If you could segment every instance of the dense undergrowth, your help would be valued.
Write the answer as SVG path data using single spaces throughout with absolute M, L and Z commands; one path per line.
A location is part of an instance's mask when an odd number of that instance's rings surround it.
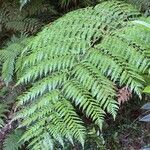
M 0 0 L 0 41 L 1 39 L 0 61 L 0 148 L 6 150 L 29 149 L 38 150 L 49 150 L 53 149 L 76 150 L 80 149 L 99 150 L 107 149 L 114 150 L 126 149 L 137 150 L 149 146 L 150 135 L 149 134 L 149 124 L 138 122 L 143 114 L 141 106 L 150 100 L 148 95 L 143 93 L 143 89 L 147 94 L 149 92 L 150 54 L 150 4 L 148 0 L 142 1 L 127 0 L 126 2 L 113 0 L 107 1 L 98 1 L 86 0 L 82 1 L 66 0 L 54 1 L 36 0 L 21 0 L 20 3 L 16 0 L 4 1 Z

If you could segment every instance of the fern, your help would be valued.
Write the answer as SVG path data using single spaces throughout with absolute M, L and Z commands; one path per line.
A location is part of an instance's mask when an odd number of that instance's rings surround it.
M 29 33 L 31 34 L 35 33 L 42 27 L 44 23 L 37 17 L 39 17 L 38 15 L 43 13 L 47 13 L 48 15 L 48 16 L 56 13 L 56 12 L 53 7 L 48 5 L 48 4 L 43 3 L 43 1 L 34 1 L 34 5 L 30 5 L 30 6 L 25 8 L 22 10 L 20 10 L 20 6 L 18 5 L 17 1 L 11 1 L 13 2 L 7 1 L 4 2 L 3 1 L 0 7 L 0 25 L 1 29 L 0 31 L 6 30 L 9 31 Z
M 3 150 L 18 150 L 20 148 L 22 148 L 20 147 L 24 144 L 21 142 L 19 142 L 19 141 L 21 137 L 23 132 L 21 131 L 23 130 L 16 130 L 12 132 L 13 133 L 8 134 L 4 142 L 3 146 Z
M 6 104 L 0 103 L 0 128 L 2 128 L 3 127 L 5 123 L 4 124 L 4 120 L 6 117 L 5 113 L 9 112 L 8 111 L 8 108 Z
M 13 30 L 23 32 L 32 32 L 30 33 L 34 32 L 35 26 L 40 25 L 37 19 L 31 18 L 29 19 L 31 20 L 27 20 L 26 15 L 21 13 L 21 12 L 17 6 L 17 4 L 13 2 L 13 4 L 8 2 L 3 2 L 1 7 L 0 8 L 1 8 L 0 13 L 0 23 L 2 26 L 2 27 L 7 29 L 8 30 Z M 37 30 L 37 27 L 36 28 Z
M 43 14 L 47 14 L 45 15 L 50 16 L 54 15 L 58 13 L 52 4 L 49 3 L 44 0 L 34 0 L 30 1 L 29 5 L 25 6 L 27 7 L 24 6 L 21 10 L 22 13 L 27 15 L 28 16 L 34 16 L 40 18 L 40 22 L 41 20 L 40 15 Z M 49 19 L 48 21 L 50 21 Z
M 145 77 L 147 81 L 146 84 L 146 86 L 143 91 L 145 93 L 150 93 L 150 86 L 149 79 L 150 71 L 150 67 L 147 72 L 146 77 Z M 141 25 L 148 29 L 149 29 L 147 32 L 150 33 L 150 26 L 150 22 L 146 23 L 148 22 L 145 22 L 145 20 L 140 20 L 142 21 L 137 20 L 133 22 L 140 25 Z M 150 58 L 150 53 L 148 53 L 147 54 Z
M 7 44 L 1 51 L 0 49 L 0 59 L 2 66 L 2 78 L 4 82 L 5 82 L 7 86 L 8 84 L 8 83 L 12 81 L 14 76 L 15 76 L 15 72 L 16 73 L 18 68 L 16 62 L 17 58 L 21 53 L 26 46 L 29 41 L 29 39 L 25 38 L 28 36 L 24 35 L 19 36 L 21 37 L 17 37 L 13 36 L 9 42 Z
M 56 21 L 51 25 L 46 27 L 29 43 L 23 56 L 24 64 L 23 62 L 21 73 L 22 77 L 19 79 L 18 84 L 28 84 L 32 83 L 31 87 L 24 94 L 20 96 L 17 106 L 20 107 L 24 106 L 24 108 L 20 110 L 16 116 L 16 119 L 22 118 L 22 122 L 20 127 L 25 126 L 27 130 L 22 137 L 22 141 L 31 141 L 29 148 L 34 150 L 41 149 L 53 149 L 56 141 L 58 141 L 63 147 L 64 145 L 63 139 L 69 140 L 72 144 L 75 139 L 79 141 L 83 147 L 86 136 L 86 129 L 83 121 L 76 110 L 77 108 L 101 130 L 104 120 L 105 115 L 108 113 L 115 119 L 118 109 L 117 94 L 116 88 L 122 86 L 126 86 L 141 97 L 141 92 L 143 89 L 144 80 L 142 74 L 146 71 L 150 64 L 149 57 L 150 38 L 147 28 L 143 28 L 143 26 L 132 22 L 142 15 L 130 5 L 119 1 L 110 1 L 91 7 L 71 12 Z M 145 18 L 146 22 L 149 22 L 149 18 Z M 143 33 L 141 37 L 141 32 Z
M 148 0 L 125 0 L 128 2 L 135 5 L 143 12 L 145 12 L 145 15 L 148 16 L 150 15 L 150 1 Z

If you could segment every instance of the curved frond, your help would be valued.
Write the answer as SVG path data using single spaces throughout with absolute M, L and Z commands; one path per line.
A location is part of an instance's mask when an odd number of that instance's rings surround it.
M 16 118 L 23 118 L 21 126 L 26 126 L 27 130 L 21 139 L 26 141 L 31 140 L 30 146 L 34 149 L 41 149 L 41 141 L 45 146 L 45 141 L 53 149 L 56 140 L 60 143 L 60 145 L 64 146 L 63 140 L 66 139 L 72 143 L 77 139 L 83 146 L 85 141 L 86 131 L 82 118 L 77 113 L 82 113 L 84 117 L 88 118 L 101 130 L 105 115 L 109 113 L 115 118 L 118 110 L 117 93 L 117 87 L 123 87 L 125 86 L 140 96 L 143 89 L 144 81 L 142 74 L 149 68 L 150 60 L 148 55 L 149 51 L 150 35 L 146 32 L 148 28 L 143 28 L 141 25 L 132 23 L 133 20 L 142 19 L 140 13 L 130 5 L 127 4 L 120 1 L 108 1 L 97 5 L 94 7 L 90 7 L 70 12 L 43 29 L 30 43 L 26 48 L 23 56 L 25 60 L 22 66 L 22 75 L 17 84 L 32 84 L 30 88 L 23 94 L 19 97 L 18 106 L 24 106 L 24 109 L 20 110 Z M 149 18 L 145 18 L 145 20 L 149 20 Z M 143 33 L 141 38 L 141 32 Z

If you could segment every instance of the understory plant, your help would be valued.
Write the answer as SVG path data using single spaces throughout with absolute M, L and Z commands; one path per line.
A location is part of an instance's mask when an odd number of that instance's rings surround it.
M 143 21 L 149 24 L 150 18 L 144 16 L 136 9 L 130 5 L 121 1 L 114 0 L 101 3 L 95 6 L 85 8 L 70 12 L 47 26 L 35 36 L 31 38 L 26 38 L 16 44 L 20 45 L 20 48 L 11 60 L 11 70 L 9 74 L 5 73 L 9 68 L 6 67 L 8 63 L 6 59 L 2 60 L 3 79 L 7 85 L 14 76 L 17 81 L 16 86 L 26 86 L 25 90 L 18 98 L 15 109 L 17 111 L 13 120 L 18 120 L 19 128 L 25 130 L 19 142 L 27 143 L 29 149 L 34 150 L 45 150 L 56 149 L 59 147 L 64 148 L 67 142 L 73 145 L 77 141 L 84 148 L 86 139 L 90 133 L 87 127 L 91 126 L 97 138 L 100 138 L 106 115 L 111 115 L 115 121 L 119 105 L 118 99 L 121 97 L 124 100 L 126 96 L 118 94 L 118 91 L 123 88 L 132 94 L 135 94 L 142 98 L 142 93 L 146 81 L 143 76 L 149 68 L 150 62 L 150 38 L 149 29 L 141 24 L 136 22 L 135 20 Z M 9 49 L 5 48 L 8 53 L 11 48 L 11 44 Z
M 23 119 L 20 127 L 26 126 L 27 130 L 22 137 L 22 140 L 27 141 L 31 140 L 32 142 L 28 145 L 33 149 L 40 149 L 50 147 L 52 148 L 56 140 L 64 147 L 63 139 L 67 139 L 73 144 L 74 139 L 78 140 L 83 146 L 86 136 L 86 126 L 84 123 L 84 118 L 89 118 L 91 123 L 94 123 L 101 131 L 106 113 L 110 113 L 113 117 L 115 119 L 118 108 L 117 95 L 117 88 L 125 86 L 131 91 L 135 93 L 141 97 L 141 92 L 143 88 L 144 80 L 142 76 L 149 66 L 149 58 L 147 54 L 149 53 L 149 45 L 150 37 L 146 28 L 138 24 L 133 24 L 132 20 L 139 18 L 140 14 L 133 7 L 121 2 L 112 1 L 110 2 L 105 2 L 94 7 L 87 8 L 71 12 L 53 23 L 53 24 L 47 27 L 34 38 L 27 47 L 24 55 L 23 56 L 22 72 L 23 76 L 19 79 L 18 84 L 32 84 L 30 88 L 22 95 L 19 98 L 17 105 L 19 107 L 25 106 L 19 111 L 16 118 L 19 119 L 19 118 Z M 149 22 L 149 18 L 143 18 L 148 22 Z M 141 38 L 141 31 L 143 35 Z

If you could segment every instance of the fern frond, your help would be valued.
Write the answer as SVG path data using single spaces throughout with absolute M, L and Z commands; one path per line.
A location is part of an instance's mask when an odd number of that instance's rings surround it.
M 35 85 L 31 88 L 29 90 L 26 94 L 20 97 L 20 100 L 18 105 L 23 105 L 23 104 L 33 100 L 37 97 L 42 96 L 45 92 L 49 91 L 53 91 L 51 90 L 55 89 L 60 86 L 65 82 L 67 81 L 67 74 L 64 72 L 59 72 L 54 74 L 53 73 L 50 77 L 46 77 L 44 78 L 40 81 L 34 84 Z
M 16 119 L 21 118 L 23 119 L 20 126 L 26 126 L 27 130 L 21 139 L 27 141 L 31 141 L 30 145 L 32 149 L 43 149 L 40 144 L 42 143 L 48 142 L 52 148 L 57 140 L 64 147 L 63 141 L 67 138 L 72 144 L 74 140 L 78 140 L 83 145 L 84 143 L 86 132 L 83 122 L 75 110 L 78 109 L 97 126 L 101 129 L 106 113 L 110 113 L 115 120 L 118 108 L 117 95 L 117 87 L 123 86 L 127 86 L 131 91 L 136 93 L 140 96 L 143 89 L 144 80 L 142 74 L 149 68 L 150 60 L 146 54 L 149 52 L 149 44 L 150 37 L 145 28 L 132 22 L 141 16 L 139 12 L 130 5 L 127 4 L 120 1 L 108 1 L 90 8 L 81 9 L 69 13 L 48 26 L 35 37 L 25 49 L 23 57 L 24 62 L 20 71 L 22 75 L 17 84 L 32 84 L 30 88 L 23 94 L 19 97 L 18 106 L 25 106 L 17 115 Z M 45 133 L 49 140 L 44 138 Z M 141 31 L 143 36 L 141 39 Z
M 37 32 L 39 28 L 43 25 L 37 18 L 30 18 L 30 14 L 29 16 L 28 13 L 24 12 L 22 12 L 19 10 L 19 6 L 18 6 L 17 2 L 13 1 L 12 3 L 8 1 L 2 3 L 2 6 L 0 6 L 0 23 L 2 27 L 2 28 L 6 28 L 4 29 L 10 31 L 17 31 L 27 33 L 27 32 L 29 33 L 33 33 Z
M 36 80 L 40 75 L 41 78 L 44 74 L 45 77 L 48 73 L 51 73 L 55 71 L 58 71 L 67 69 L 71 69 L 74 64 L 75 64 L 75 60 L 74 56 L 70 55 L 62 57 L 50 58 L 49 59 L 49 64 L 47 61 L 43 61 L 39 66 L 35 65 L 33 70 L 30 70 L 30 67 L 28 71 L 27 69 L 25 73 L 27 75 L 21 79 L 20 78 L 20 83 L 27 83 L 32 80 L 32 81 Z M 42 67 L 45 66 L 45 68 Z
M 17 66 L 16 62 L 17 58 L 21 53 L 28 43 L 29 41 L 30 40 L 26 38 L 26 35 L 22 35 L 21 37 L 17 37 L 13 36 L 11 40 L 7 43 L 7 47 L 5 47 L 1 50 L 0 51 L 0 59 L 2 62 L 2 78 L 6 84 L 7 86 L 10 81 L 14 80 L 12 79 L 16 71 L 15 71 Z
M 6 119 L 6 114 L 4 114 L 8 112 L 8 106 L 6 104 L 2 103 L 0 103 L 0 128 L 2 128 L 3 127 L 5 123 L 4 122 L 5 117 Z
M 22 147 L 21 146 L 25 143 L 22 142 L 19 142 L 20 139 L 23 133 L 22 130 L 16 130 L 12 132 L 13 133 L 8 134 L 4 142 L 3 146 L 3 150 L 20 150 L 18 149 Z
M 47 130 L 50 134 L 52 137 L 52 139 L 54 139 L 60 143 L 62 145 L 64 145 L 62 136 L 68 138 L 72 143 L 73 141 L 73 137 L 79 140 L 82 144 L 83 145 L 84 144 L 85 134 L 85 128 L 81 125 L 79 124 L 84 124 L 76 113 L 75 110 L 72 105 L 68 101 L 64 99 L 60 100 L 59 92 L 57 91 L 53 91 L 49 93 L 44 95 L 40 98 L 34 103 L 26 109 L 26 108 L 20 112 L 17 116 L 17 118 L 24 118 L 29 117 L 28 119 L 23 121 L 22 126 L 29 126 L 29 130 L 26 132 L 22 138 L 26 141 L 27 141 L 32 138 L 38 138 L 42 131 L 43 132 Z M 31 126 L 33 122 L 35 122 L 35 126 Z M 38 119 L 41 118 L 40 120 Z
M 102 124 L 104 119 L 104 115 L 105 113 L 100 107 L 100 106 L 95 99 L 94 99 L 89 95 L 91 94 L 87 92 L 89 91 L 84 90 L 84 88 L 80 86 L 79 87 L 79 83 L 75 81 L 71 81 L 69 82 L 68 83 L 64 85 L 64 90 L 63 88 L 64 93 L 68 99 L 72 99 L 76 106 L 80 106 L 78 107 L 82 109 L 82 110 L 86 112 L 86 116 L 93 119 L 93 120 L 100 128 L 101 130 L 102 128 Z

